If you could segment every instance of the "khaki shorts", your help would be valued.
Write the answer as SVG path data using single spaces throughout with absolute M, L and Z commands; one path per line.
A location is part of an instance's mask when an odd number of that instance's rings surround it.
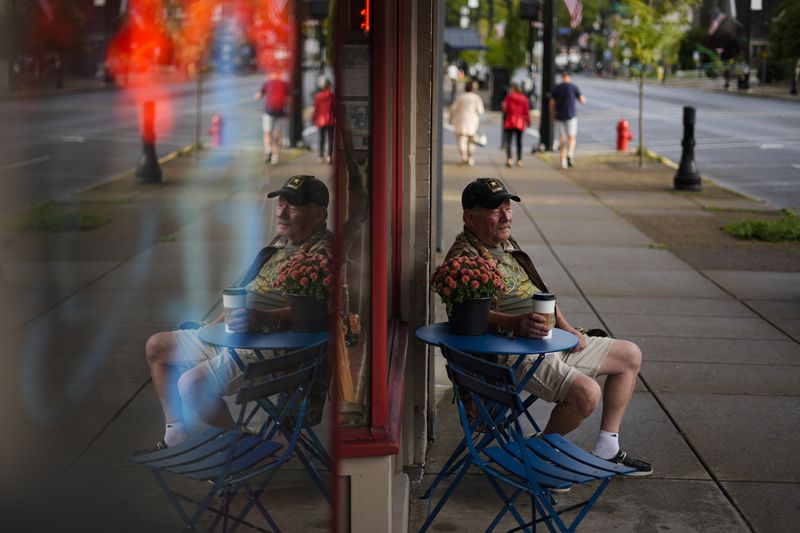
M 565 121 L 561 121 L 557 120 L 556 123 L 559 133 L 570 137 L 575 137 L 577 134 L 577 130 L 578 126 L 577 117 L 574 117 Z
M 217 392 L 222 395 L 230 395 L 236 392 L 243 384 L 243 368 L 249 362 L 253 362 L 261 359 L 253 350 L 235 349 L 236 358 L 232 356 L 228 349 L 208 344 L 200 340 L 196 330 L 177 330 L 172 332 L 179 352 L 189 368 L 204 367 L 214 376 L 218 386 Z M 237 357 L 241 363 L 241 365 L 236 361 Z
M 559 403 L 564 400 L 566 394 L 576 377 L 580 374 L 595 378 L 615 339 L 604 337 L 592 337 L 586 336 L 586 347 L 582 350 L 575 352 L 558 352 L 547 354 L 541 364 L 525 387 L 526 391 L 546 401 Z M 525 356 L 525 359 L 518 369 L 516 375 L 518 381 L 522 378 L 536 361 L 536 356 Z M 518 356 L 510 356 L 507 364 L 513 365 Z
M 262 130 L 264 134 L 274 134 L 276 130 L 279 131 L 281 130 L 285 117 L 282 115 L 273 115 L 266 113 L 262 113 Z

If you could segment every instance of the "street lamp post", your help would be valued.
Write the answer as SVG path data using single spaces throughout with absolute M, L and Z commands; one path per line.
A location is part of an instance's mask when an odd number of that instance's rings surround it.
M 162 182 L 162 174 L 155 148 L 155 101 L 149 100 L 143 103 L 142 128 L 142 152 L 135 175 L 138 182 L 148 184 L 156 184 Z
M 745 60 L 744 71 L 741 83 L 739 88 L 746 90 L 750 88 L 749 81 L 750 61 L 751 57 L 750 50 L 751 28 L 752 10 L 752 4 L 751 0 L 747 0 L 747 10 L 746 33 L 745 56 Z

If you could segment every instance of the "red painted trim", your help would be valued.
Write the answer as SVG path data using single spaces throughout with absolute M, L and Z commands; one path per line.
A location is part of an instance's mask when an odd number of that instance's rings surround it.
M 387 306 L 387 259 L 386 242 L 388 227 L 387 182 L 389 178 L 390 164 L 388 146 L 392 139 L 390 133 L 391 124 L 386 124 L 391 104 L 389 59 L 389 24 L 385 2 L 378 2 L 371 10 L 373 29 L 370 33 L 372 40 L 373 92 L 371 139 L 372 156 L 370 168 L 371 178 L 371 328 L 370 346 L 371 360 L 371 416 L 370 425 L 374 428 L 385 428 L 387 421 Z

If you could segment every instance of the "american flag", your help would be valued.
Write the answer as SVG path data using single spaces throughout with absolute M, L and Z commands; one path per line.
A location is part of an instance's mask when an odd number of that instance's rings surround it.
M 582 19 L 582 4 L 581 0 L 564 0 L 564 3 L 570 16 L 570 28 L 574 29 L 581 23 Z
M 727 16 L 724 12 L 718 10 L 712 20 L 708 30 L 708 35 L 713 35 L 718 29 L 721 24 Z

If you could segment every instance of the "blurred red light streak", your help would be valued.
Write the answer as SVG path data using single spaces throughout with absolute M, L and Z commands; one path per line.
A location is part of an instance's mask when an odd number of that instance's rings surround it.
M 293 55 L 294 14 L 289 0 L 183 0 L 179 5 L 179 9 L 168 12 L 165 0 L 130 0 L 127 18 L 108 46 L 106 66 L 120 85 L 130 89 L 140 107 L 145 101 L 154 100 L 158 104 L 157 117 L 160 133 L 169 132 L 173 125 L 171 105 L 166 87 L 169 82 L 193 77 L 204 64 L 211 49 L 216 22 L 225 17 L 236 17 L 248 41 L 254 48 L 258 68 L 264 71 L 277 71 L 284 76 L 288 75 Z

